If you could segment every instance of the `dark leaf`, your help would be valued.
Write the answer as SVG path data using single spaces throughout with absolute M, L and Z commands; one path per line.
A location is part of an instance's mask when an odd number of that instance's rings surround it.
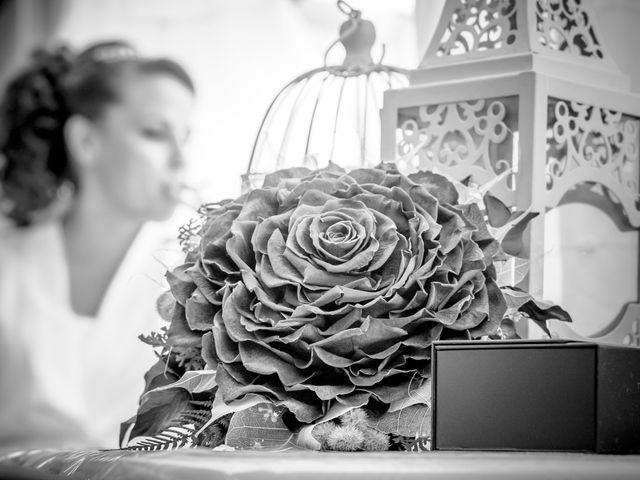
M 507 286 L 517 286 L 522 282 L 529 272 L 530 260 L 516 257 L 512 257 L 507 260 L 496 261 L 493 263 L 497 273 L 496 282 L 500 287 Z
M 189 393 L 182 389 L 172 389 L 149 394 L 145 396 L 146 400 L 137 413 L 135 421 L 135 425 L 130 436 L 131 438 L 144 435 L 152 435 L 162 430 L 188 406 L 190 398 Z
M 528 293 L 518 288 L 512 287 L 503 287 L 502 292 L 508 305 L 508 312 L 519 311 L 537 324 L 547 335 L 552 336 L 547 326 L 547 321 L 553 319 L 568 322 L 572 321 L 571 317 L 568 312 L 557 305 L 551 304 L 535 299 Z
M 282 416 L 286 409 L 269 403 L 261 403 L 244 410 L 234 413 L 229 424 L 226 440 L 226 444 L 237 449 L 251 449 L 255 448 L 278 449 L 288 445 L 294 434 L 289 430 L 283 421 Z
M 511 218 L 511 212 L 507 206 L 499 199 L 489 193 L 484 195 L 483 200 L 490 225 L 494 227 L 503 227 Z
M 161 294 L 158 298 L 156 302 L 156 308 L 160 316 L 164 321 L 169 322 L 171 321 L 173 315 L 174 309 L 176 303 L 175 299 L 170 291 L 166 291 Z
M 391 446 L 390 450 L 395 451 L 408 451 L 412 452 L 427 451 L 431 450 L 431 436 L 417 437 L 419 438 L 399 435 L 391 435 Z
M 177 381 L 159 387 L 145 394 L 146 395 L 154 394 L 162 391 L 176 388 L 180 388 L 192 393 L 199 393 L 212 390 L 216 386 L 215 377 L 215 371 L 209 370 L 202 370 L 200 371 L 188 371 Z
M 524 238 L 524 232 L 530 221 L 538 215 L 537 213 L 530 212 L 510 229 L 505 236 L 501 244 L 503 251 L 508 254 L 517 257 L 527 257 L 529 253 L 525 247 Z
M 145 393 L 156 388 L 173 383 L 179 379 L 180 375 L 171 369 L 167 364 L 165 359 L 161 358 L 144 374 L 145 384 Z
M 172 320 L 167 333 L 168 343 L 173 346 L 188 347 L 200 346 L 202 334 L 195 333 L 190 328 L 186 319 L 184 306 L 176 304 L 174 308 Z
M 510 317 L 505 317 L 502 321 L 500 327 L 499 333 L 490 337 L 493 339 L 501 339 L 499 340 L 508 339 L 519 339 L 521 338 L 516 329 L 515 322 Z
M 556 305 L 549 305 L 533 300 L 522 306 L 520 311 L 526 315 L 550 337 L 551 337 L 551 333 L 548 328 L 547 321 L 553 319 L 568 322 L 572 322 L 570 315 L 562 308 Z
M 431 436 L 431 412 L 429 406 L 422 404 L 415 404 L 398 411 L 383 414 L 380 418 L 369 420 L 369 425 L 374 428 L 382 432 L 412 437 Z
M 163 327 L 164 332 L 152 332 L 147 335 L 140 334 L 138 337 L 142 342 L 155 348 L 165 348 L 167 339 L 166 334 L 166 327 Z
M 188 272 L 192 265 L 187 263 L 180 266 L 166 273 L 166 277 L 172 293 L 178 303 L 184 306 L 185 303 L 196 287 Z
M 216 422 L 210 423 L 212 402 L 209 398 L 204 401 L 192 401 L 185 405 L 173 419 L 156 431 L 151 430 L 149 434 L 133 436 L 136 431 L 132 432 L 133 439 L 126 445 L 126 450 L 145 451 L 171 450 L 184 447 L 203 446 L 213 447 L 222 443 L 226 429 L 226 419 L 220 419 Z

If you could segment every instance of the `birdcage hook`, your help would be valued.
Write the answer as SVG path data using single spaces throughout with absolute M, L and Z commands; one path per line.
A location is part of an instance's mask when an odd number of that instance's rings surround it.
M 357 10 L 352 7 L 346 2 L 343 0 L 338 0 L 337 2 L 337 6 L 339 10 L 351 18 L 359 18 L 361 15 L 361 11 Z

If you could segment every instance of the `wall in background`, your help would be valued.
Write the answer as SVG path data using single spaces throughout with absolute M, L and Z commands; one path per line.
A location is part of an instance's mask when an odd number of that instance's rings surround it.
M 194 122 L 194 130 L 189 149 L 191 172 L 205 199 L 211 200 L 234 196 L 240 192 L 240 175 L 246 170 L 252 146 L 263 116 L 271 100 L 282 87 L 300 73 L 322 65 L 324 51 L 337 38 L 339 24 L 347 18 L 338 11 L 333 0 L 246 0 L 237 2 L 222 0 L 61 0 L 61 18 L 54 37 L 80 47 L 92 41 L 108 38 L 123 38 L 135 43 L 144 54 L 171 56 L 185 65 L 195 78 L 198 91 L 198 109 Z M 352 0 L 352 6 L 363 9 L 363 16 L 375 22 L 378 32 L 378 44 L 373 56 L 380 55 L 382 42 L 386 43 L 385 62 L 406 67 L 416 66 L 419 57 L 415 39 L 414 0 Z M 340 52 L 337 47 L 329 59 L 341 62 Z
M 31 51 L 49 40 L 56 30 L 58 23 L 61 3 L 56 1 L 42 0 L 0 0 L 0 85 L 4 86 L 7 80 L 27 59 Z
M 596 17 L 602 36 L 602 40 L 609 49 L 616 63 L 623 72 L 631 76 L 631 90 L 640 93 L 640 54 L 638 48 L 640 41 L 640 1 L 636 0 L 586 0 L 585 4 L 592 6 L 596 13 Z

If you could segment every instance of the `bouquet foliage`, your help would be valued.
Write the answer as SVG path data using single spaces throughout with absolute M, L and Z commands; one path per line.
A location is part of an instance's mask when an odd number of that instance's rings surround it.
M 157 302 L 167 327 L 142 339 L 158 349 L 159 361 L 146 375 L 147 385 L 136 417 L 130 423 L 122 444 L 132 448 L 162 448 L 186 445 L 277 448 L 299 447 L 350 450 L 424 449 L 430 429 L 430 345 L 440 339 L 516 338 L 515 319 L 526 315 L 544 328 L 546 318 L 570 319 L 562 309 L 537 302 L 528 294 L 501 281 L 507 259 L 525 253 L 521 235 L 534 213 L 513 211 L 489 193 L 426 171 L 402 176 L 392 165 L 346 172 L 335 165 L 315 171 L 298 168 L 279 171 L 266 177 L 264 186 L 235 199 L 203 207 L 201 222 L 182 238 L 186 253 L 184 264 L 166 274 L 170 288 Z

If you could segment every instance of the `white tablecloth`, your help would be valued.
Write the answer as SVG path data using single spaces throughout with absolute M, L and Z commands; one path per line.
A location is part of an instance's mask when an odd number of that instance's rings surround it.
M 417 452 L 345 453 L 298 451 L 279 452 L 237 451 L 227 452 L 192 449 L 170 452 L 144 453 L 120 452 L 34 452 L 6 457 L 4 463 L 38 468 L 43 472 L 65 475 L 72 478 L 101 480 L 106 479 L 152 479 L 213 480 L 217 479 L 254 480 L 316 479 L 327 478 L 332 480 L 373 479 L 530 479 L 640 479 L 640 456 L 623 456 L 568 453 L 455 452 Z

